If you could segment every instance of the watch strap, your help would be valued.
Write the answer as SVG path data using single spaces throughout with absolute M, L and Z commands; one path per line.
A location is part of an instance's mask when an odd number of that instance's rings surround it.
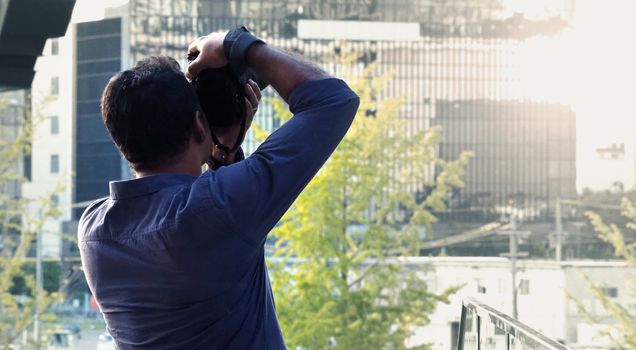
M 243 25 L 230 31 L 226 36 L 223 43 L 224 52 L 230 67 L 239 79 L 244 76 L 244 74 L 247 68 L 246 55 L 247 50 L 253 45 L 259 43 L 264 45 L 264 42 L 250 33 Z

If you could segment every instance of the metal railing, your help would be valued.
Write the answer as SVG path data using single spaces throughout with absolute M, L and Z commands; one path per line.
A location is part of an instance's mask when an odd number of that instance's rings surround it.
M 463 301 L 459 330 L 457 350 L 514 349 L 512 350 L 523 349 L 568 350 L 566 346 L 554 340 L 549 338 L 517 320 L 507 315 L 477 301 L 469 298 Z

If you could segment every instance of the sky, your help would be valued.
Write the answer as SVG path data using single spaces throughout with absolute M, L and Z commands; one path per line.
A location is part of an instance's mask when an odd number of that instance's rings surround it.
M 597 159 L 595 149 L 614 143 L 627 143 L 627 149 L 636 150 L 636 40 L 636 20 L 636 0 L 577 0 L 575 14 L 571 28 L 554 38 L 536 38 L 525 43 L 528 54 L 522 58 L 520 75 L 529 93 L 536 98 L 570 104 L 577 115 L 577 165 L 578 188 L 604 186 L 611 174 L 605 165 Z M 128 0 L 78 0 L 73 17 L 74 22 L 102 19 L 105 7 L 114 7 L 124 4 Z M 522 11 L 531 17 L 542 14 L 546 8 L 570 0 L 504 0 L 509 12 Z
M 579 0 L 572 30 L 564 35 L 565 45 L 570 45 L 571 64 L 567 75 L 572 93 L 572 106 L 577 114 L 578 166 L 579 188 L 583 185 L 591 185 L 607 177 L 609 169 L 596 159 L 594 149 L 618 142 L 630 142 L 625 146 L 634 151 L 636 139 L 636 61 L 636 22 L 634 18 L 636 11 L 636 0 Z
M 520 68 L 517 73 L 522 83 L 523 95 L 535 99 L 569 104 L 576 113 L 577 121 L 577 184 L 579 191 L 586 187 L 605 190 L 613 181 L 620 180 L 633 187 L 636 167 L 636 71 L 636 21 L 632 20 L 636 12 L 636 0 L 577 0 L 575 14 L 570 27 L 556 37 L 535 37 L 522 44 L 523 53 L 518 63 Z M 511 11 L 520 11 L 531 14 L 540 14 L 547 6 L 562 3 L 557 0 L 505 0 Z M 625 143 L 627 160 L 621 164 L 615 161 L 602 160 L 597 157 L 596 148 L 603 148 L 616 143 Z
M 72 23 L 76 23 L 100 20 L 104 18 L 104 12 L 105 8 L 116 7 L 120 6 L 128 2 L 128 0 L 76 0 L 76 5 L 75 5 L 71 21 Z

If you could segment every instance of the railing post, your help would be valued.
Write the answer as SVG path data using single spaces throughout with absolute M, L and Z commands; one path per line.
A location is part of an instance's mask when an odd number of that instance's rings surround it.
M 481 318 L 478 313 L 476 316 L 477 330 L 477 350 L 481 350 Z
M 516 319 L 513 318 L 496 310 L 489 306 L 468 298 L 462 302 L 462 323 L 460 326 L 461 345 L 457 348 L 463 350 L 467 325 L 468 312 L 470 312 L 471 322 L 471 341 L 474 328 L 472 325 L 476 325 L 477 343 L 476 349 L 481 350 L 482 323 L 484 322 L 495 327 L 495 342 L 501 340 L 497 335 L 497 330 L 503 331 L 505 335 L 506 345 L 505 350 L 520 348 L 529 349 L 564 350 L 569 350 L 571 349 L 553 339 L 549 338 Z M 492 335 L 487 332 L 485 334 L 487 338 Z M 486 344 L 487 349 L 490 344 Z
M 511 343 L 510 333 L 506 332 L 506 350 L 510 350 L 510 344 L 511 346 L 510 341 Z
M 457 350 L 463 350 L 464 348 L 464 343 L 466 328 L 467 308 L 462 304 L 462 309 L 461 313 L 459 330 L 458 339 Z

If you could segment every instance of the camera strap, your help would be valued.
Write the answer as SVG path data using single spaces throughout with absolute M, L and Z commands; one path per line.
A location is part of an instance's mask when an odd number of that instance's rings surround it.
M 211 156 L 211 160 L 215 163 L 222 165 L 228 165 L 232 163 L 228 159 L 230 154 L 238 150 L 243 141 L 245 137 L 246 125 L 246 117 L 242 118 L 242 119 L 238 138 L 232 148 L 225 145 L 220 142 L 210 127 L 210 130 L 213 142 L 215 147 L 223 152 L 222 161 L 215 159 Z

